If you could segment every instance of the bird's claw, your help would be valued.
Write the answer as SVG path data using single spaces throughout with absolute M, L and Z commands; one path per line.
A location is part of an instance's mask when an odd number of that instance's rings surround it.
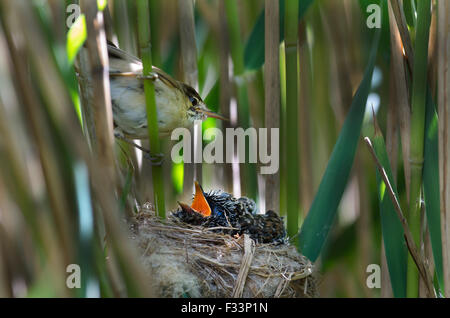
M 125 137 L 123 132 L 117 128 L 115 128 L 113 132 L 114 133 L 114 137 L 118 139 L 127 141 L 128 143 L 128 140 L 125 140 Z
M 158 79 L 158 74 L 154 72 L 151 72 L 147 75 L 137 75 L 137 78 L 140 79 L 149 79 L 154 81 Z
M 148 152 L 143 152 L 143 158 L 149 160 L 152 166 L 161 166 L 164 161 L 164 155 L 161 153 L 155 154 L 151 154 Z

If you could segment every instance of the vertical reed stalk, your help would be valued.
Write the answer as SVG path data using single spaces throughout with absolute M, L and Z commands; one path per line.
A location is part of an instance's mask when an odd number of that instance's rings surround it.
M 100 163 L 108 169 L 108 175 L 111 176 L 111 182 L 116 183 L 116 177 L 114 149 L 113 120 L 110 91 L 108 63 L 108 56 L 106 44 L 106 35 L 104 29 L 103 12 L 98 10 L 97 3 L 89 0 L 81 0 L 80 5 L 86 16 L 87 38 L 87 48 L 90 67 L 90 72 L 92 77 L 93 107 L 93 117 L 95 125 L 95 133 L 97 144 L 96 152 L 98 156 Z
M 287 163 L 286 167 L 287 173 L 287 230 L 289 237 L 293 237 L 298 231 L 299 207 L 299 169 L 298 164 L 299 160 L 298 147 L 298 97 L 297 93 L 298 83 L 298 53 L 297 49 L 298 31 L 298 1 L 287 1 L 285 9 L 285 47 L 286 79 L 286 159 Z
M 264 76 L 265 98 L 265 125 L 268 130 L 268 141 L 272 139 L 270 132 L 271 128 L 280 129 L 280 78 L 279 55 L 279 1 L 267 0 L 265 2 L 265 53 Z M 266 208 L 268 211 L 270 209 L 279 213 L 280 205 L 279 187 L 280 185 L 279 172 L 266 176 L 265 184 Z M 269 141 L 268 144 L 268 153 L 272 153 L 271 144 Z
M 406 18 L 402 9 L 402 4 L 401 0 L 393 0 L 388 2 L 392 9 L 392 13 L 395 19 L 398 29 L 405 53 L 408 62 L 409 70 L 412 71 L 412 66 L 414 63 L 414 56 L 411 38 L 409 32 L 406 20 Z
M 410 119 L 411 115 L 409 97 L 409 92 L 407 78 L 407 72 L 402 51 L 403 49 L 402 41 L 394 15 L 392 5 L 396 1 L 388 1 L 391 53 L 391 61 L 395 94 L 396 103 L 398 110 L 398 114 L 397 118 L 400 132 L 405 180 L 405 183 L 407 199 L 409 202 L 410 177 L 411 171 L 409 157 L 410 159 Z
M 414 52 L 412 95 L 411 134 L 410 152 L 411 174 L 411 180 L 409 210 L 408 219 L 415 242 L 419 247 L 420 241 L 420 214 L 423 160 L 424 142 L 425 116 L 425 112 L 427 89 L 427 73 L 428 51 L 429 29 L 431 16 L 430 13 L 430 0 L 424 0 L 418 2 L 418 11 L 416 37 Z M 408 297 L 417 297 L 418 293 L 418 274 L 417 269 L 411 257 L 408 263 Z
M 57 149 L 53 128 L 49 119 L 54 113 L 46 108 L 51 104 L 49 96 L 53 88 L 50 84 L 50 77 L 58 78 L 49 52 L 42 34 L 32 34 L 28 32 L 31 28 L 24 29 L 25 45 L 16 47 L 11 37 L 15 26 L 11 19 L 5 19 L 5 30 L 7 34 L 8 43 L 17 86 L 15 90 L 22 92 L 24 109 L 32 134 L 32 141 L 36 146 L 47 189 L 53 220 L 56 226 L 55 232 L 58 236 L 58 248 L 60 248 L 61 258 L 67 261 L 74 259 L 72 238 L 74 233 L 70 225 L 73 218 L 70 199 L 68 195 L 67 176 L 64 168 L 68 168 L 67 162 L 63 163 L 67 149 Z M 18 0 L 4 12 L 5 16 L 26 20 L 34 26 L 38 30 L 39 26 L 33 15 L 33 7 Z M 30 68 L 38 67 L 38 65 L 47 70 L 47 74 L 37 71 L 36 81 L 41 89 L 39 93 L 30 77 Z M 59 102 L 68 107 L 73 107 L 67 103 L 65 92 L 59 92 L 51 97 L 58 98 Z M 39 228 L 39 218 L 34 216 L 38 231 L 42 232 Z M 31 65 L 25 62 L 28 55 Z M 30 43 L 34 40 L 40 44 Z M 41 93 L 45 98 L 39 99 Z M 37 212 L 32 210 L 33 215 Z M 10 140 L 14 140 L 12 135 Z M 23 9 L 24 5 L 28 7 Z M 45 75 L 49 75 L 46 79 Z
M 13 297 L 12 282 L 12 275 L 9 275 L 9 271 L 10 271 L 7 260 L 8 260 L 6 251 L 7 245 L 7 239 L 5 231 L 2 225 L 0 223 L 0 298 L 8 298 Z M 2 201 L 4 200 L 3 188 L 4 186 L 0 179 L 0 208 L 3 209 L 5 208 Z
M 108 242 L 112 248 L 109 257 L 113 254 L 120 265 L 122 279 L 127 282 L 128 296 L 151 296 L 141 267 L 118 217 L 119 213 L 114 194 L 115 189 L 111 182 L 110 171 L 91 156 L 83 135 L 66 86 L 60 76 L 61 71 L 52 56 L 52 50 L 48 43 L 48 36 L 36 20 L 35 7 L 25 0 L 0 3 L 0 20 L 9 37 L 8 44 L 14 77 L 17 81 L 15 90 L 16 95 L 20 95 L 29 135 L 30 141 L 35 143 L 35 149 L 39 152 L 41 164 L 47 187 L 45 194 L 52 200 L 66 200 L 61 222 L 49 212 L 45 195 L 37 202 L 33 202 L 29 195 L 30 182 L 21 179 L 22 174 L 15 173 L 19 187 L 13 190 L 18 193 L 17 201 L 24 214 L 30 209 L 37 224 L 36 228 L 45 248 L 44 253 L 39 253 L 36 263 L 44 266 L 51 271 L 51 280 L 44 283 L 56 288 L 52 291 L 59 296 L 71 296 L 65 284 L 67 261 L 62 258 L 67 254 L 75 254 L 74 232 L 78 229 L 73 220 L 73 214 L 76 208 L 73 200 L 75 196 L 71 175 L 74 162 L 84 161 L 89 169 L 89 180 L 86 175 L 82 186 L 74 185 L 78 190 L 89 191 L 88 180 L 91 182 L 103 217 L 98 219 L 99 223 L 104 222 Z M 10 19 L 6 22 L 5 16 L 13 17 L 15 21 L 26 21 L 28 25 L 19 29 L 15 28 Z M 83 260 L 71 260 L 69 263 L 86 264 L 86 254 L 78 254 Z M 30 279 L 45 278 L 47 274 L 35 271 Z M 17 47 L 17 42 L 11 40 L 18 30 L 22 40 Z M 101 256 L 95 260 L 101 263 L 105 262 L 103 250 Z M 67 239 L 72 246 L 60 248 Z M 52 203 L 50 211 L 53 213 L 56 205 Z M 34 177 L 41 178 L 38 170 Z M 30 67 L 23 61 L 31 61 Z M 54 188 L 62 184 L 60 191 Z M 7 29 L 8 23 L 13 27 Z M 77 204 L 82 204 L 80 199 Z M 85 214 L 87 209 L 82 209 Z
M 17 127 L 11 130 L 10 122 L 0 123 L 3 138 L 6 145 L 6 158 L 5 176 L 11 175 L 12 196 L 22 211 L 34 237 L 38 241 L 34 242 L 39 248 L 39 256 L 48 257 L 46 266 L 53 271 L 54 288 L 68 296 L 68 292 L 61 291 L 64 287 L 63 278 L 64 272 L 63 265 L 73 261 L 74 256 L 73 231 L 71 224 L 73 217 L 70 198 L 68 194 L 67 175 L 63 169 L 67 167 L 65 160 L 66 149 L 57 149 L 53 126 L 49 120 L 49 109 L 50 91 L 48 79 L 39 72 L 35 72 L 38 63 L 59 81 L 58 76 L 51 58 L 45 40 L 41 33 L 33 11 L 34 7 L 23 1 L 17 1 L 13 3 L 1 3 L 0 8 L 0 17 L 9 49 L 11 71 L 13 75 L 16 93 L 11 96 L 18 96 L 30 131 L 31 139 L 39 156 L 36 167 L 43 178 L 43 187 L 48 203 L 46 211 L 42 211 L 43 203 L 33 202 L 30 186 L 31 180 L 26 179 L 26 167 L 21 165 L 22 159 L 17 150 L 20 145 L 19 138 L 22 134 L 17 134 Z M 12 40 L 16 29 L 15 21 L 26 21 L 34 27 L 33 32 L 29 32 L 30 28 L 20 29 L 20 35 L 25 40 L 18 43 Z M 64 100 L 59 100 L 62 104 L 71 108 Z M 8 119 L 2 111 L 2 121 Z M 57 92 L 53 97 L 65 95 Z M 18 104 L 7 106 L 17 108 Z M 29 76 L 31 71 L 34 76 Z M 27 61 L 33 62 L 28 65 Z
M 180 45 L 183 70 L 183 80 L 192 87 L 198 91 L 199 90 L 198 81 L 197 50 L 196 46 L 194 12 L 194 4 L 192 0 L 178 0 L 178 15 L 180 35 Z M 184 190 L 193 189 L 194 181 L 202 182 L 202 163 L 196 163 L 196 156 L 197 152 L 202 151 L 202 137 L 198 138 L 199 135 L 202 136 L 202 124 L 196 125 L 190 130 L 192 136 L 191 143 L 193 146 L 193 162 L 184 164 Z
M 446 297 L 450 297 L 450 70 L 450 1 L 438 1 L 437 39 L 438 43 L 437 91 L 439 120 L 439 167 L 440 175 L 441 223 L 444 281 L 445 289 L 444 293 Z
M 43 251 L 43 241 L 38 222 L 37 215 L 35 212 L 35 203 L 32 196 L 31 190 L 28 186 L 30 182 L 25 174 L 25 170 L 20 160 L 21 156 L 14 139 L 10 132 L 15 130 L 10 129 L 7 119 L 6 113 L 2 102 L 0 99 L 0 132 L 1 136 L 0 143 L 1 150 L 0 161 L 2 165 L 1 173 L 2 181 L 7 187 L 7 191 L 8 197 L 16 202 L 31 233 L 31 236 L 40 252 Z
M 97 142 L 95 130 L 95 124 L 93 110 L 93 101 L 91 97 L 89 92 L 91 83 L 90 84 L 91 79 L 89 75 L 89 65 L 88 54 L 86 50 L 81 50 L 77 56 L 75 64 L 77 69 L 78 75 L 78 82 L 80 89 L 80 98 L 82 113 L 83 131 L 85 135 L 89 145 L 90 149 L 97 149 Z
M 118 45 L 117 40 L 117 39 L 114 33 L 113 22 L 109 6 L 107 4 L 103 11 L 104 21 L 104 27 L 106 35 L 107 40 L 117 45 Z
M 311 89 L 311 75 L 310 54 L 307 40 L 306 29 L 306 23 L 302 20 L 299 25 L 299 65 L 300 69 L 299 82 L 299 109 L 298 114 L 300 146 L 301 150 L 300 155 L 300 175 L 301 205 L 305 214 L 309 209 L 313 200 L 313 181 L 312 174 L 311 151 L 310 115 Z
M 429 32 L 428 59 L 428 63 L 429 67 L 428 72 L 428 81 L 430 89 L 430 94 L 434 97 L 436 96 L 437 78 L 437 6 L 434 0 L 431 3 L 432 10 L 431 15 L 430 29 Z
M 128 1 L 119 0 L 115 0 L 113 3 L 115 27 L 120 47 L 126 51 L 131 53 L 137 55 L 137 48 L 136 39 L 134 36 L 134 31 L 133 24 L 130 18 L 129 11 Z
M 229 30 L 231 44 L 231 53 L 233 64 L 233 74 L 237 89 L 238 113 L 238 120 L 239 126 L 245 129 L 249 128 L 250 124 L 249 99 L 248 96 L 247 84 L 245 79 L 244 54 L 244 48 L 241 37 L 241 28 L 239 20 L 239 14 L 236 0 L 227 0 L 224 2 Z M 242 191 L 249 197 L 256 198 L 257 192 L 257 178 L 255 165 L 247 162 L 248 157 L 249 147 L 247 146 L 245 150 L 247 154 L 246 157 L 246 163 L 241 170 L 241 177 Z
M 310 24 L 313 34 L 314 39 L 311 54 L 312 75 L 313 82 L 311 88 L 313 97 L 312 102 L 315 106 L 310 108 L 311 118 L 311 122 L 321 122 L 321 125 L 312 125 L 311 130 L 311 144 L 315 146 L 311 154 L 314 163 L 312 172 L 314 185 L 315 190 L 321 182 L 321 178 L 325 169 L 332 150 L 337 137 L 338 125 L 334 116 L 329 116 L 334 112 L 330 104 L 331 99 L 329 91 L 331 71 L 329 56 L 329 49 L 325 32 L 325 29 L 320 17 L 320 5 L 317 3 L 311 7 L 308 24 Z
M 194 8 L 194 4 L 192 0 L 178 0 L 178 14 L 180 37 L 182 55 L 183 75 L 183 80 L 188 84 L 197 90 L 198 90 L 198 77 L 197 56 L 197 52 L 195 34 Z
M 320 16 L 327 39 L 330 44 L 330 66 L 332 70 L 330 73 L 330 92 L 333 101 L 331 105 L 335 113 L 338 121 L 340 127 L 345 119 L 345 115 L 352 100 L 352 82 L 348 75 L 351 74 L 350 60 L 352 47 L 347 39 L 347 32 L 345 24 L 345 9 L 341 2 L 330 1 L 329 6 L 323 6 L 320 12 Z
M 398 155 L 397 151 L 398 145 L 397 139 L 398 135 L 397 116 L 398 118 L 397 109 L 397 101 L 395 89 L 395 79 L 393 59 L 393 53 L 391 50 L 391 62 L 389 72 L 389 100 L 387 117 L 386 140 L 386 149 L 391 168 L 394 181 L 397 185 L 397 175 Z M 386 298 L 393 297 L 392 288 L 387 264 L 385 248 L 382 241 L 381 248 L 381 273 L 382 277 L 381 288 L 381 297 Z
M 219 77 L 220 84 L 220 107 L 221 113 L 225 118 L 230 118 L 230 103 L 232 90 L 232 86 L 230 81 L 229 70 L 230 42 L 225 12 L 224 0 L 219 0 L 219 40 L 220 78 Z M 233 193 L 233 179 L 232 164 L 228 163 L 223 163 L 223 188 L 230 193 Z M 222 122 L 222 126 L 224 130 L 231 127 L 230 122 Z M 226 153 L 226 143 L 224 143 L 223 153 Z
M 285 51 L 285 45 L 283 40 L 280 46 L 280 68 L 281 90 L 281 103 L 280 126 L 280 188 L 280 215 L 287 217 L 287 197 L 286 190 L 287 182 L 286 183 L 287 172 L 285 168 L 281 168 L 286 166 L 286 103 L 286 74 Z
M 21 157 L 18 147 L 18 143 L 15 141 L 14 134 L 17 127 L 10 127 L 12 121 L 8 121 L 8 116 L 2 100 L 1 91 L 0 92 L 0 162 L 2 167 L 1 172 L 2 183 L 8 186 L 6 191 L 10 199 L 16 202 L 31 233 L 31 236 L 40 252 L 43 250 L 43 239 L 39 227 L 37 215 L 35 212 L 35 204 L 29 185 L 30 181 L 25 174 L 25 170 L 20 159 Z M 3 9 L 0 4 L 0 21 L 5 29 L 6 23 L 3 13 Z M 15 72 L 16 76 L 16 85 L 19 85 L 20 75 Z M 4 53 L 0 52 L 2 59 L 9 61 Z M 11 51 L 12 42 L 10 37 L 8 43 Z M 24 97 L 30 96 L 29 92 L 25 92 Z M 15 66 L 12 70 L 18 70 Z M 0 45 L 0 50 L 3 48 Z
M 161 44 L 160 23 L 163 19 L 161 16 L 162 8 L 164 4 L 164 1 L 156 0 L 150 0 L 149 4 L 150 10 L 150 20 L 153 27 L 151 27 L 152 51 L 152 61 L 154 66 L 160 66 L 162 62 L 161 57 L 161 47 L 160 49 Z
M 142 57 L 143 69 L 143 76 L 149 76 L 152 71 L 152 61 L 151 48 L 150 31 L 149 8 L 149 4 L 148 0 L 139 0 L 137 3 L 137 8 L 138 14 L 137 18 L 138 24 L 139 46 Z M 151 79 L 144 79 L 144 85 L 149 137 L 151 154 L 154 155 L 161 153 L 160 143 L 158 129 L 157 114 L 154 85 Z M 154 199 L 156 210 L 158 215 L 164 218 L 165 214 L 164 189 L 162 170 L 162 165 L 152 166 L 152 175 L 154 191 Z

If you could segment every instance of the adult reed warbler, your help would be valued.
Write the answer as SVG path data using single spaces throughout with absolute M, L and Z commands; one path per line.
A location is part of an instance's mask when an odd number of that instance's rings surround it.
M 142 150 L 149 157 L 149 151 L 132 142 L 131 139 L 148 139 L 148 134 L 146 106 L 144 88 L 143 66 L 140 59 L 120 49 L 108 41 L 109 70 L 111 97 L 115 137 L 123 140 Z M 209 117 L 225 120 L 227 119 L 208 109 L 204 102 L 195 89 L 185 83 L 176 80 L 160 69 L 153 66 L 151 75 L 145 78 L 151 78 L 154 84 L 157 113 L 158 130 L 160 137 L 168 136 L 175 128 L 182 127 L 191 128 L 196 120 L 204 120 Z

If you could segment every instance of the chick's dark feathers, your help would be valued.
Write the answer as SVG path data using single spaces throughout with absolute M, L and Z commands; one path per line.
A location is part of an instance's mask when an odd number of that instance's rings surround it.
M 188 224 L 199 225 L 210 228 L 218 228 L 213 231 L 231 235 L 239 235 L 248 234 L 255 241 L 261 243 L 271 243 L 280 244 L 285 242 L 286 238 L 286 234 L 283 221 L 276 213 L 270 210 L 263 214 L 258 214 L 256 203 L 251 199 L 244 197 L 237 199 L 230 194 L 219 190 L 203 193 L 212 211 L 210 216 L 204 217 L 198 213 L 185 211 L 184 209 L 180 209 L 173 214 L 173 216 Z

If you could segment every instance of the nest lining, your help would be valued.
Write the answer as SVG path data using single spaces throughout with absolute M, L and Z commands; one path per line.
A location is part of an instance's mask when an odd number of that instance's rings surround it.
M 276 245 L 272 244 L 257 244 L 246 235 L 237 238 L 224 234 L 213 232 L 214 228 L 207 228 L 185 224 L 172 216 L 165 220 L 155 217 L 153 212 L 143 208 L 136 217 L 133 226 L 134 237 L 141 252 L 142 261 L 148 272 L 150 282 L 158 297 L 244 297 L 248 298 L 259 297 L 316 297 L 316 281 L 313 275 L 313 266 L 307 258 L 299 254 L 294 246 L 287 244 Z

